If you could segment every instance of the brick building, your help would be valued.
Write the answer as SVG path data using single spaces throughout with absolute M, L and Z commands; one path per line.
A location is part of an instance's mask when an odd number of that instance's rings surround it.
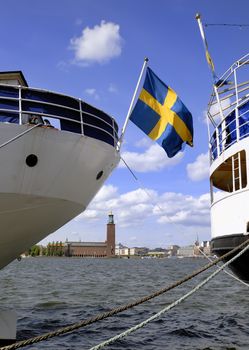
M 108 217 L 106 240 L 105 242 L 69 242 L 69 241 L 65 243 L 65 256 L 76 257 L 115 257 L 115 228 L 114 217 L 111 212 Z

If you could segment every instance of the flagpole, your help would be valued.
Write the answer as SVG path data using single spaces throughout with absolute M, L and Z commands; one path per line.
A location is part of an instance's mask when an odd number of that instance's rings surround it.
M 214 68 L 214 65 L 208 50 L 208 46 L 203 27 L 201 19 L 201 16 L 198 12 L 195 17 L 198 23 L 200 32 L 202 38 L 205 51 L 206 55 L 206 57 L 209 67 L 210 67 L 213 79 L 213 83 L 217 82 L 216 81 L 216 76 Z
M 215 73 L 214 66 L 213 62 L 210 55 L 208 51 L 208 46 L 205 35 L 201 19 L 201 15 L 197 13 L 196 15 L 196 19 L 198 23 L 201 35 L 203 41 L 204 47 L 206 54 L 206 58 L 212 73 L 213 81 L 213 86 L 217 101 L 219 105 L 219 109 L 221 118 L 223 119 L 224 117 L 222 108 L 218 92 L 217 85 L 217 77 Z
M 144 61 L 137 83 L 132 99 L 129 107 L 125 121 L 121 132 L 121 135 L 117 144 L 117 150 L 120 150 L 121 146 L 127 126 L 130 116 L 132 110 L 134 105 L 135 100 L 139 86 L 145 70 L 147 67 L 149 59 L 145 57 Z

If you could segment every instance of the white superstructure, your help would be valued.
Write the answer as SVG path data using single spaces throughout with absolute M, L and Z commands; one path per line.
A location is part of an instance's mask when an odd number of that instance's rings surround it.
M 208 107 L 207 116 L 207 120 L 209 139 L 210 170 L 211 214 L 211 230 L 212 234 L 211 247 L 211 251 L 216 255 L 221 256 L 237 247 L 249 239 L 249 213 L 247 208 L 249 203 L 249 183 L 248 179 L 249 149 L 249 73 L 248 69 L 249 59 L 249 53 L 237 61 L 219 78 L 217 77 L 212 59 L 209 53 L 207 41 L 201 19 L 201 15 L 197 12 L 196 17 L 204 47 L 206 59 L 212 75 L 213 85 L 213 89 Z M 249 270 L 248 268 L 249 258 L 248 250 L 228 266 L 242 279 L 249 282 Z
M 214 86 L 208 110 L 209 124 L 210 170 L 211 192 L 211 214 L 212 238 L 223 236 L 248 234 L 249 230 L 249 214 L 248 210 L 249 198 L 248 166 L 249 162 L 249 80 L 248 67 L 249 59 L 249 55 L 246 55 L 232 65 L 229 69 L 219 80 Z

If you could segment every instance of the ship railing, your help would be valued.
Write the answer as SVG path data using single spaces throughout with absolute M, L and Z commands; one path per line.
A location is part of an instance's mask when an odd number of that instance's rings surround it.
M 244 79 L 249 74 L 245 72 L 248 67 L 249 61 L 249 53 L 232 65 L 214 85 L 214 87 L 208 107 L 207 115 L 209 120 L 208 125 L 210 156 L 211 163 L 227 149 L 240 140 L 249 136 L 249 94 L 245 92 L 249 92 L 249 82 Z
M 246 110 L 242 113 L 240 113 L 238 119 L 239 125 L 236 129 L 236 119 L 235 114 L 236 116 L 235 110 L 228 115 L 215 129 L 210 140 L 210 150 L 211 162 L 215 160 L 219 156 L 227 149 L 237 142 L 249 136 L 249 99 L 246 105 Z
M 2 84 L 0 86 L 0 122 L 22 124 L 31 124 L 37 122 L 41 123 L 47 126 L 53 126 L 61 130 L 88 136 L 102 141 L 111 145 L 116 148 L 118 140 L 118 126 L 115 120 L 107 114 L 100 110 L 81 100 L 70 96 L 52 92 L 51 91 L 21 86 L 17 86 Z

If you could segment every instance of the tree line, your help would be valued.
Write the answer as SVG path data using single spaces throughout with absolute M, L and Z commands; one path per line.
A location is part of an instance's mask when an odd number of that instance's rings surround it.
M 35 245 L 30 248 L 26 253 L 25 251 L 25 255 L 34 256 L 32 257 L 39 256 L 63 256 L 65 255 L 64 250 L 64 246 L 62 242 L 61 241 L 59 242 L 58 241 L 54 242 L 48 243 L 46 247 L 38 245 Z

